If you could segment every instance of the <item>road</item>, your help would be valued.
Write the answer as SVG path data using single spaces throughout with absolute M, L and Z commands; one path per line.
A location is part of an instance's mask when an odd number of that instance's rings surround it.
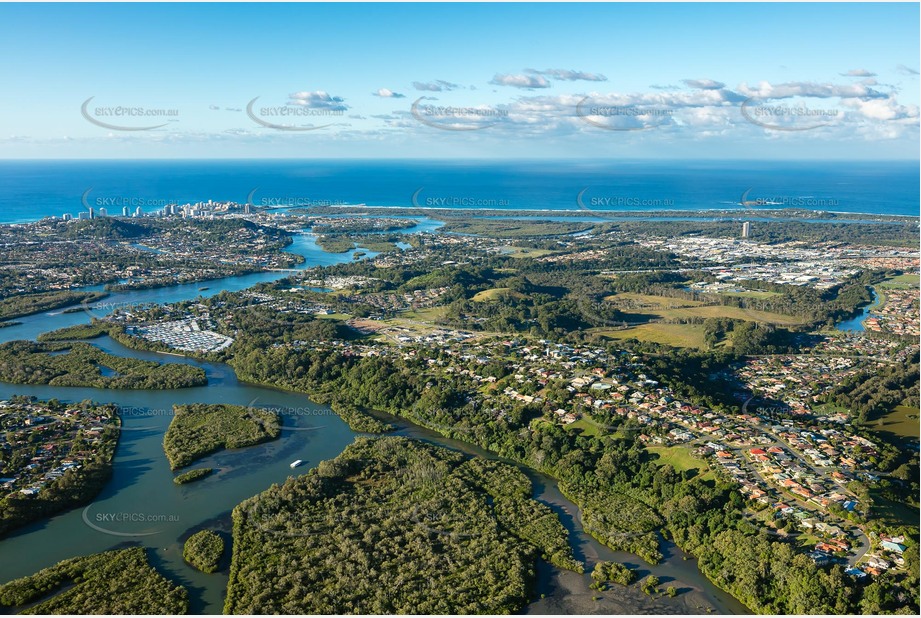
M 750 447 L 734 447 L 726 445 L 727 450 L 733 452 L 742 466 L 755 478 L 760 479 L 763 486 L 767 488 L 770 495 L 789 503 L 793 503 L 803 510 L 812 513 L 817 513 L 816 506 L 789 492 L 784 492 L 765 478 L 745 453 Z M 828 513 L 821 514 L 839 524 L 842 529 L 850 533 L 854 540 L 848 559 L 848 566 L 855 566 L 870 549 L 870 541 L 865 532 L 859 527 L 847 521 L 841 520 Z M 781 447 L 793 454 L 806 468 L 823 479 L 827 479 L 827 474 L 812 466 L 798 453 L 777 436 L 757 426 L 758 431 L 763 432 L 774 440 L 773 444 L 763 445 L 764 449 L 773 446 Z M 710 440 L 700 436 L 687 444 L 699 446 Z M 842 491 L 847 494 L 853 495 L 846 490 Z

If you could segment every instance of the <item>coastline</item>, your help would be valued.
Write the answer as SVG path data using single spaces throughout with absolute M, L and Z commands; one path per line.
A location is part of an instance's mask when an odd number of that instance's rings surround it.
M 530 208 L 526 209 L 506 208 L 458 208 L 431 206 L 372 205 L 364 204 L 336 204 L 305 207 L 299 206 L 267 207 L 255 209 L 253 215 L 278 213 L 288 209 L 300 208 L 305 211 L 299 216 L 396 216 L 405 217 L 422 216 L 439 220 L 436 216 L 440 215 L 447 218 L 483 218 L 528 219 L 545 217 L 578 218 L 592 217 L 601 220 L 668 220 L 727 219 L 734 220 L 757 219 L 807 223 L 890 224 L 921 224 L 921 215 L 887 214 L 869 212 L 816 210 L 800 208 L 760 209 L 743 207 L 733 208 L 685 208 L 646 210 L 620 210 L 585 208 Z M 0 226 L 26 226 L 50 219 L 60 219 L 55 216 L 48 215 L 41 217 L 11 221 L 0 221 Z M 115 219 L 124 219 L 117 215 L 107 215 Z M 156 218 L 146 212 L 145 217 Z

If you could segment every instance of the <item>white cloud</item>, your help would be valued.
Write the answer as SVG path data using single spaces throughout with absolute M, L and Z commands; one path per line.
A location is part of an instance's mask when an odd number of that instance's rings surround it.
M 772 84 L 765 81 L 752 88 L 743 83 L 739 89 L 745 96 L 763 99 L 781 99 L 795 97 L 836 98 L 885 98 L 889 96 L 862 83 L 850 84 L 839 84 L 808 82 L 790 82 L 778 84 Z
M 552 87 L 550 83 L 547 79 L 540 75 L 512 74 L 496 74 L 489 83 L 496 85 L 506 86 L 524 89 L 539 89 Z
M 344 111 L 350 108 L 344 102 L 344 98 L 331 95 L 324 91 L 305 91 L 293 93 L 289 95 L 289 104 L 301 106 L 311 109 L 319 109 L 337 111 Z
M 867 119 L 880 121 L 909 120 L 913 119 L 917 121 L 919 117 L 919 111 L 917 106 L 903 106 L 892 98 L 881 99 L 877 98 L 868 100 L 858 99 L 847 99 L 842 101 L 842 105 L 855 111 L 863 117 Z
M 379 88 L 376 92 L 372 93 L 374 97 L 375 96 L 383 98 L 404 98 L 405 95 L 398 93 L 386 88 Z
M 850 77 L 876 77 L 877 74 L 870 71 L 866 69 L 852 69 L 840 74 L 843 76 Z

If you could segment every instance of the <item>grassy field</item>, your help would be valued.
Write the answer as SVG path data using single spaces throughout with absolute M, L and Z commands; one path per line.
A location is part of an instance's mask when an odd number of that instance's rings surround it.
M 620 330 L 603 329 L 592 331 L 612 339 L 619 340 L 636 339 L 640 341 L 646 341 L 668 345 L 675 347 L 706 349 L 704 338 L 704 329 L 703 325 L 682 324 L 649 323 L 626 329 Z
M 331 314 L 319 315 L 314 316 L 318 319 L 334 320 L 343 321 L 350 319 L 352 316 L 348 314 L 340 313 L 335 313 Z
M 917 526 L 918 522 L 918 511 L 907 505 L 886 498 L 877 490 L 870 489 L 870 494 L 873 501 L 872 512 L 889 525 L 904 525 Z
M 671 318 L 700 317 L 706 318 L 713 317 L 720 317 L 782 325 L 802 324 L 803 319 L 776 313 L 729 306 L 704 306 L 664 310 L 661 316 L 666 319 Z
M 823 539 L 811 534 L 805 533 L 800 533 L 796 538 L 797 545 L 804 551 L 813 549 L 815 545 L 823 540 Z
M 535 258 L 557 253 L 556 251 L 545 249 L 541 249 L 521 247 L 516 247 L 502 247 L 507 252 L 505 256 L 515 258 Z
M 825 414 L 832 414 L 841 412 L 846 413 L 850 411 L 846 406 L 842 406 L 836 405 L 829 403 L 820 403 L 816 404 L 812 407 L 815 413 L 824 415 Z
M 919 440 L 919 420 L 920 408 L 898 405 L 885 415 L 877 419 L 869 421 L 865 426 L 869 429 L 879 434 L 884 438 L 897 445 L 907 439 Z
M 597 436 L 602 433 L 600 427 L 591 419 L 584 416 L 581 419 L 563 427 L 568 430 L 580 430 L 582 435 L 587 436 Z
M 484 302 L 494 300 L 504 295 L 509 295 L 516 298 L 522 298 L 525 296 L 518 292 L 513 292 L 508 288 L 505 287 L 501 288 L 493 288 L 479 292 L 472 297 L 472 300 L 478 302 Z
M 782 295 L 782 293 L 766 291 L 755 291 L 747 290 L 749 291 L 735 292 L 722 292 L 721 295 L 745 298 L 764 299 Z
M 401 315 L 407 319 L 425 322 L 432 322 L 439 318 L 443 317 L 447 311 L 447 306 L 438 306 L 434 307 L 417 309 L 405 312 Z
M 698 301 L 639 294 L 623 293 L 604 298 L 615 306 L 628 313 L 637 312 L 637 317 L 653 315 L 663 319 L 678 319 L 695 317 L 710 318 L 727 318 L 781 325 L 792 325 L 801 324 L 803 319 L 778 313 L 718 305 L 705 305 Z
M 670 464 L 676 471 L 695 470 L 704 478 L 709 478 L 713 476 L 706 461 L 696 458 L 692 453 L 690 448 L 682 446 L 647 446 L 646 451 L 659 455 L 658 464 Z
M 904 289 L 917 288 L 919 285 L 919 275 L 911 274 L 903 274 L 886 280 L 879 284 L 879 286 L 885 288 Z
M 695 307 L 704 304 L 700 301 L 696 301 L 678 298 L 672 298 L 653 295 L 633 293 L 620 293 L 603 298 L 604 300 L 624 309 L 631 308 L 639 309 L 662 310 L 681 308 Z

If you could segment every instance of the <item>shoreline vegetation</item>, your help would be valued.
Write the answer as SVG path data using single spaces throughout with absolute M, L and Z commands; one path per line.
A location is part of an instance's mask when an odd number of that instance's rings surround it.
M 135 615 L 152 614 L 168 615 L 187 614 L 189 607 L 188 592 L 184 587 L 169 580 L 151 566 L 144 548 L 134 547 L 65 560 L 32 575 L 15 580 L 0 586 L 0 607 L 19 608 L 18 613 L 29 614 Z
M 87 343 L 82 342 L 62 343 L 39 343 L 20 340 L 0 344 L 0 381 L 16 384 L 87 387 L 106 389 L 171 389 L 207 385 L 207 379 L 203 369 L 188 365 L 169 363 L 164 364 L 111 355 Z
M 205 456 L 221 450 L 247 447 L 278 438 L 280 434 L 280 418 L 276 413 L 269 410 L 226 404 L 188 404 L 173 406 L 174 416 L 164 436 L 163 447 L 172 470 L 182 468 Z
M 0 321 L 27 316 L 81 304 L 85 304 L 98 301 L 108 296 L 107 293 L 97 292 L 57 291 L 32 294 L 17 295 L 0 299 Z
M 198 468 L 189 470 L 178 475 L 173 479 L 175 484 L 180 485 L 187 484 L 204 478 L 210 475 L 214 472 L 213 468 Z
M 478 613 L 515 613 L 527 604 L 536 574 L 536 560 L 541 557 L 562 568 L 582 573 L 582 564 L 574 560 L 565 528 L 550 508 L 531 499 L 531 483 L 523 473 L 511 465 L 464 456 L 448 449 L 405 438 L 359 438 L 339 456 L 241 503 L 233 511 L 233 555 L 224 612 L 228 614 L 264 613 L 455 614 Z M 284 565 L 272 557 L 286 555 Z M 329 568 L 333 555 L 337 566 Z

